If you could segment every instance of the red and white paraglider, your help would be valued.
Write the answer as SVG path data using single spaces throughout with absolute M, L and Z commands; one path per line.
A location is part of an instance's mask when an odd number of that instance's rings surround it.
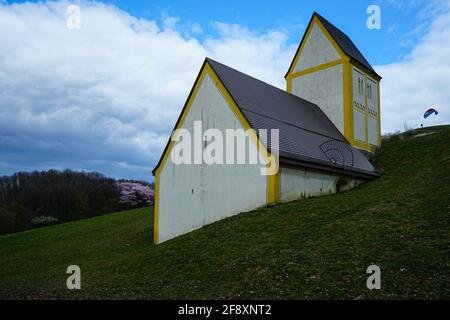
M 433 114 L 438 115 L 438 111 L 433 108 L 429 108 L 429 109 L 425 111 L 424 116 L 423 114 L 424 119 L 428 118 L 429 116 Z
M 434 114 L 434 115 L 438 115 L 438 111 L 435 108 L 431 107 L 429 108 L 424 112 L 423 117 L 425 119 L 426 119 L 430 116 Z M 423 123 L 422 122 L 421 127 L 423 127 Z

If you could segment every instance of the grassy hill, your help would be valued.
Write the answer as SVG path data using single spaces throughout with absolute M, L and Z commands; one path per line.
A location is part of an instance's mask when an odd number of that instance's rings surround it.
M 117 213 L 0 237 L 0 298 L 286 298 L 293 299 L 316 298 L 446 298 L 450 297 L 450 126 L 417 130 L 417 133 L 435 132 L 421 137 L 399 139 L 394 137 L 373 160 L 382 175 L 379 179 L 345 193 L 298 201 L 253 211 L 224 220 L 157 246 L 152 245 L 152 212 L 149 208 Z M 75 263 L 81 267 L 82 288 L 79 292 L 66 290 L 66 267 Z M 369 291 L 366 287 L 366 267 L 374 263 L 381 267 L 381 290 Z

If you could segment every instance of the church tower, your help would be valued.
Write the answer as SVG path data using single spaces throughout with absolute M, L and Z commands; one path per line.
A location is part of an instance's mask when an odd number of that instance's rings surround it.
M 310 21 L 286 75 L 287 91 L 300 97 L 317 104 L 349 142 L 353 146 L 369 152 L 374 152 L 381 144 L 380 117 L 380 91 L 379 87 L 381 78 L 372 67 L 348 36 L 317 13 L 314 13 Z

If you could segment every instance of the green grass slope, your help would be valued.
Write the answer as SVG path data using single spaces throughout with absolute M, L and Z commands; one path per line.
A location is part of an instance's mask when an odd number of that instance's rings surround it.
M 435 133 L 429 135 L 387 142 L 373 161 L 382 174 L 380 178 L 349 192 L 288 203 L 243 214 L 224 220 L 157 246 L 153 245 L 152 214 L 150 209 L 138 209 L 0 237 L 0 298 L 245 298 L 343 298 L 347 299 L 364 298 L 450 298 L 450 147 L 450 127 L 424 129 Z M 66 290 L 66 267 L 75 263 L 81 267 L 82 287 L 79 291 Z M 366 287 L 366 268 L 374 263 L 381 267 L 381 290 L 370 291 Z

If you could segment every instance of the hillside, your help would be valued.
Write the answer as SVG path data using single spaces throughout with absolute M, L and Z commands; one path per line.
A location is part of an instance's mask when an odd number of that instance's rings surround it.
M 0 237 L 0 298 L 247 298 L 283 298 L 294 299 L 317 298 L 386 298 L 390 299 L 409 298 L 450 298 L 450 126 L 417 130 L 417 133 L 434 133 L 413 138 L 393 139 L 383 145 L 383 149 L 372 161 L 383 174 L 380 178 L 349 192 L 288 203 L 243 214 L 224 220 L 157 246 L 152 245 L 152 213 L 148 208 L 116 213 Z M 82 275 L 82 290 L 73 292 L 66 289 L 66 267 L 72 264 L 80 265 Z M 366 287 L 366 267 L 372 264 L 380 265 L 382 274 L 381 290 L 369 291 Z
M 106 176 L 98 172 L 76 171 L 67 169 L 62 171 L 52 169 L 47 171 L 17 172 L 9 176 L 0 176 L 0 235 L 23 231 L 39 227 L 62 223 L 145 206 L 153 203 L 154 194 L 150 184 L 142 181 L 118 180 Z

